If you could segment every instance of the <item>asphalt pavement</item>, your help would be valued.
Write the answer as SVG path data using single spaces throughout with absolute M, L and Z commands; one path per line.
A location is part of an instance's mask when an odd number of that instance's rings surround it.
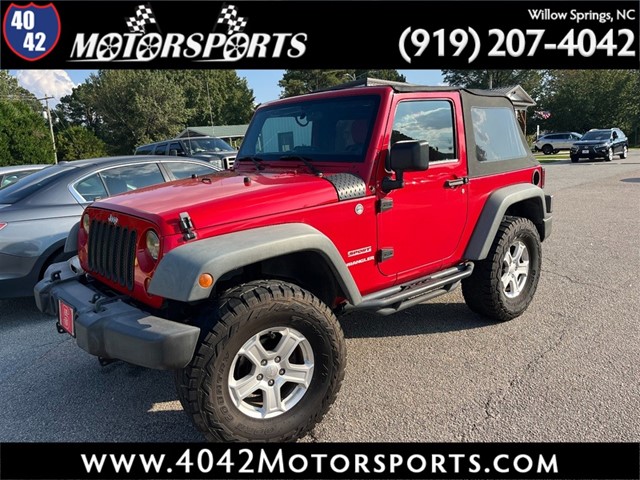
M 478 442 L 639 442 L 640 438 L 640 295 L 637 278 L 640 267 L 640 152 L 635 149 L 625 161 L 572 163 L 565 161 L 546 164 L 547 191 L 555 195 L 553 235 L 543 244 L 543 270 L 535 299 L 523 316 L 506 323 L 490 323 L 467 309 L 459 291 L 386 318 L 360 312 L 341 319 L 347 340 L 348 366 L 341 393 L 327 416 L 304 441 L 335 442 L 375 441 Z M 71 337 L 55 332 L 55 320 L 38 312 L 32 299 L 0 300 L 0 442 L 92 442 L 195 442 L 203 439 L 179 406 L 171 374 L 144 369 L 120 362 L 101 368 L 96 359 L 78 348 Z

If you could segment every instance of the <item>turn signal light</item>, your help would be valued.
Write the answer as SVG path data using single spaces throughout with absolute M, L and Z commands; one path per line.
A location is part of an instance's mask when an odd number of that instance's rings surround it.
M 213 276 L 207 273 L 204 273 L 199 276 L 198 282 L 199 284 L 202 288 L 208 288 L 212 286 L 214 282 Z
M 5 226 L 6 228 L 7 223 L 4 223 L 0 222 L 0 230 L 2 230 Z

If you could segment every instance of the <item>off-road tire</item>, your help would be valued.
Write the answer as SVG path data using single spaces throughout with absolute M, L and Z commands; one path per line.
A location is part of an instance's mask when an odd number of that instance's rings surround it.
M 333 312 L 313 294 L 293 284 L 275 280 L 262 280 L 247 283 L 230 289 L 221 295 L 215 307 L 198 320 L 206 326 L 191 363 L 183 369 L 176 371 L 175 378 L 179 398 L 185 411 L 208 441 L 279 442 L 292 441 L 302 437 L 320 421 L 336 398 L 344 377 L 346 354 L 343 332 Z M 308 342 L 313 352 L 314 366 L 311 382 L 301 399 L 287 411 L 273 418 L 253 418 L 240 410 L 234 403 L 229 390 L 229 373 L 234 360 L 245 343 L 264 329 L 287 327 L 301 333 Z
M 541 244 L 539 234 L 534 224 L 529 220 L 525 218 L 506 216 L 502 221 L 486 259 L 476 262 L 472 275 L 462 281 L 462 293 L 469 308 L 475 312 L 494 320 L 501 321 L 508 321 L 522 314 L 526 309 L 532 300 L 536 290 L 540 275 L 541 263 Z M 522 242 L 527 249 L 529 261 L 529 272 L 521 292 L 514 298 L 508 298 L 504 291 L 501 279 L 506 255 L 509 250 L 517 242 Z

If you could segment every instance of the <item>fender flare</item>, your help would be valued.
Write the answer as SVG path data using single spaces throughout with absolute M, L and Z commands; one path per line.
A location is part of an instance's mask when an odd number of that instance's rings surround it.
M 64 245 L 64 253 L 70 253 L 77 254 L 78 246 L 78 237 L 80 225 L 80 222 L 77 222 L 71 229 L 67 238 Z
M 469 260 L 482 260 L 486 258 L 497 233 L 499 227 L 508 208 L 513 205 L 524 200 L 537 199 L 540 203 L 540 210 L 544 217 L 539 219 L 540 224 L 551 216 L 547 213 L 544 190 L 533 184 L 519 184 L 502 188 L 492 193 L 489 197 L 484 206 L 465 252 L 465 258 Z
M 296 252 L 313 251 L 321 255 L 327 263 L 348 300 L 354 305 L 361 303 L 362 298 L 355 282 L 342 257 L 333 243 L 322 233 L 309 225 L 300 223 L 291 223 L 244 230 L 191 242 L 171 250 L 162 257 L 150 282 L 148 292 L 154 295 L 185 302 L 201 300 L 209 298 L 213 287 L 203 288 L 198 283 L 199 276 L 203 273 L 211 274 L 215 282 L 228 272 L 264 260 Z

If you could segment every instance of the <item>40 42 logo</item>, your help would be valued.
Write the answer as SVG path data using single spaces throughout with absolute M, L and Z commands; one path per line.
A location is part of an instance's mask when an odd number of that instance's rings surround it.
M 55 47 L 59 40 L 61 28 L 59 15 L 53 3 L 41 6 L 30 3 L 24 6 L 11 3 L 7 9 L 4 17 L 2 26 L 4 39 L 11 51 L 21 58 L 28 61 L 37 61 L 49 54 Z

